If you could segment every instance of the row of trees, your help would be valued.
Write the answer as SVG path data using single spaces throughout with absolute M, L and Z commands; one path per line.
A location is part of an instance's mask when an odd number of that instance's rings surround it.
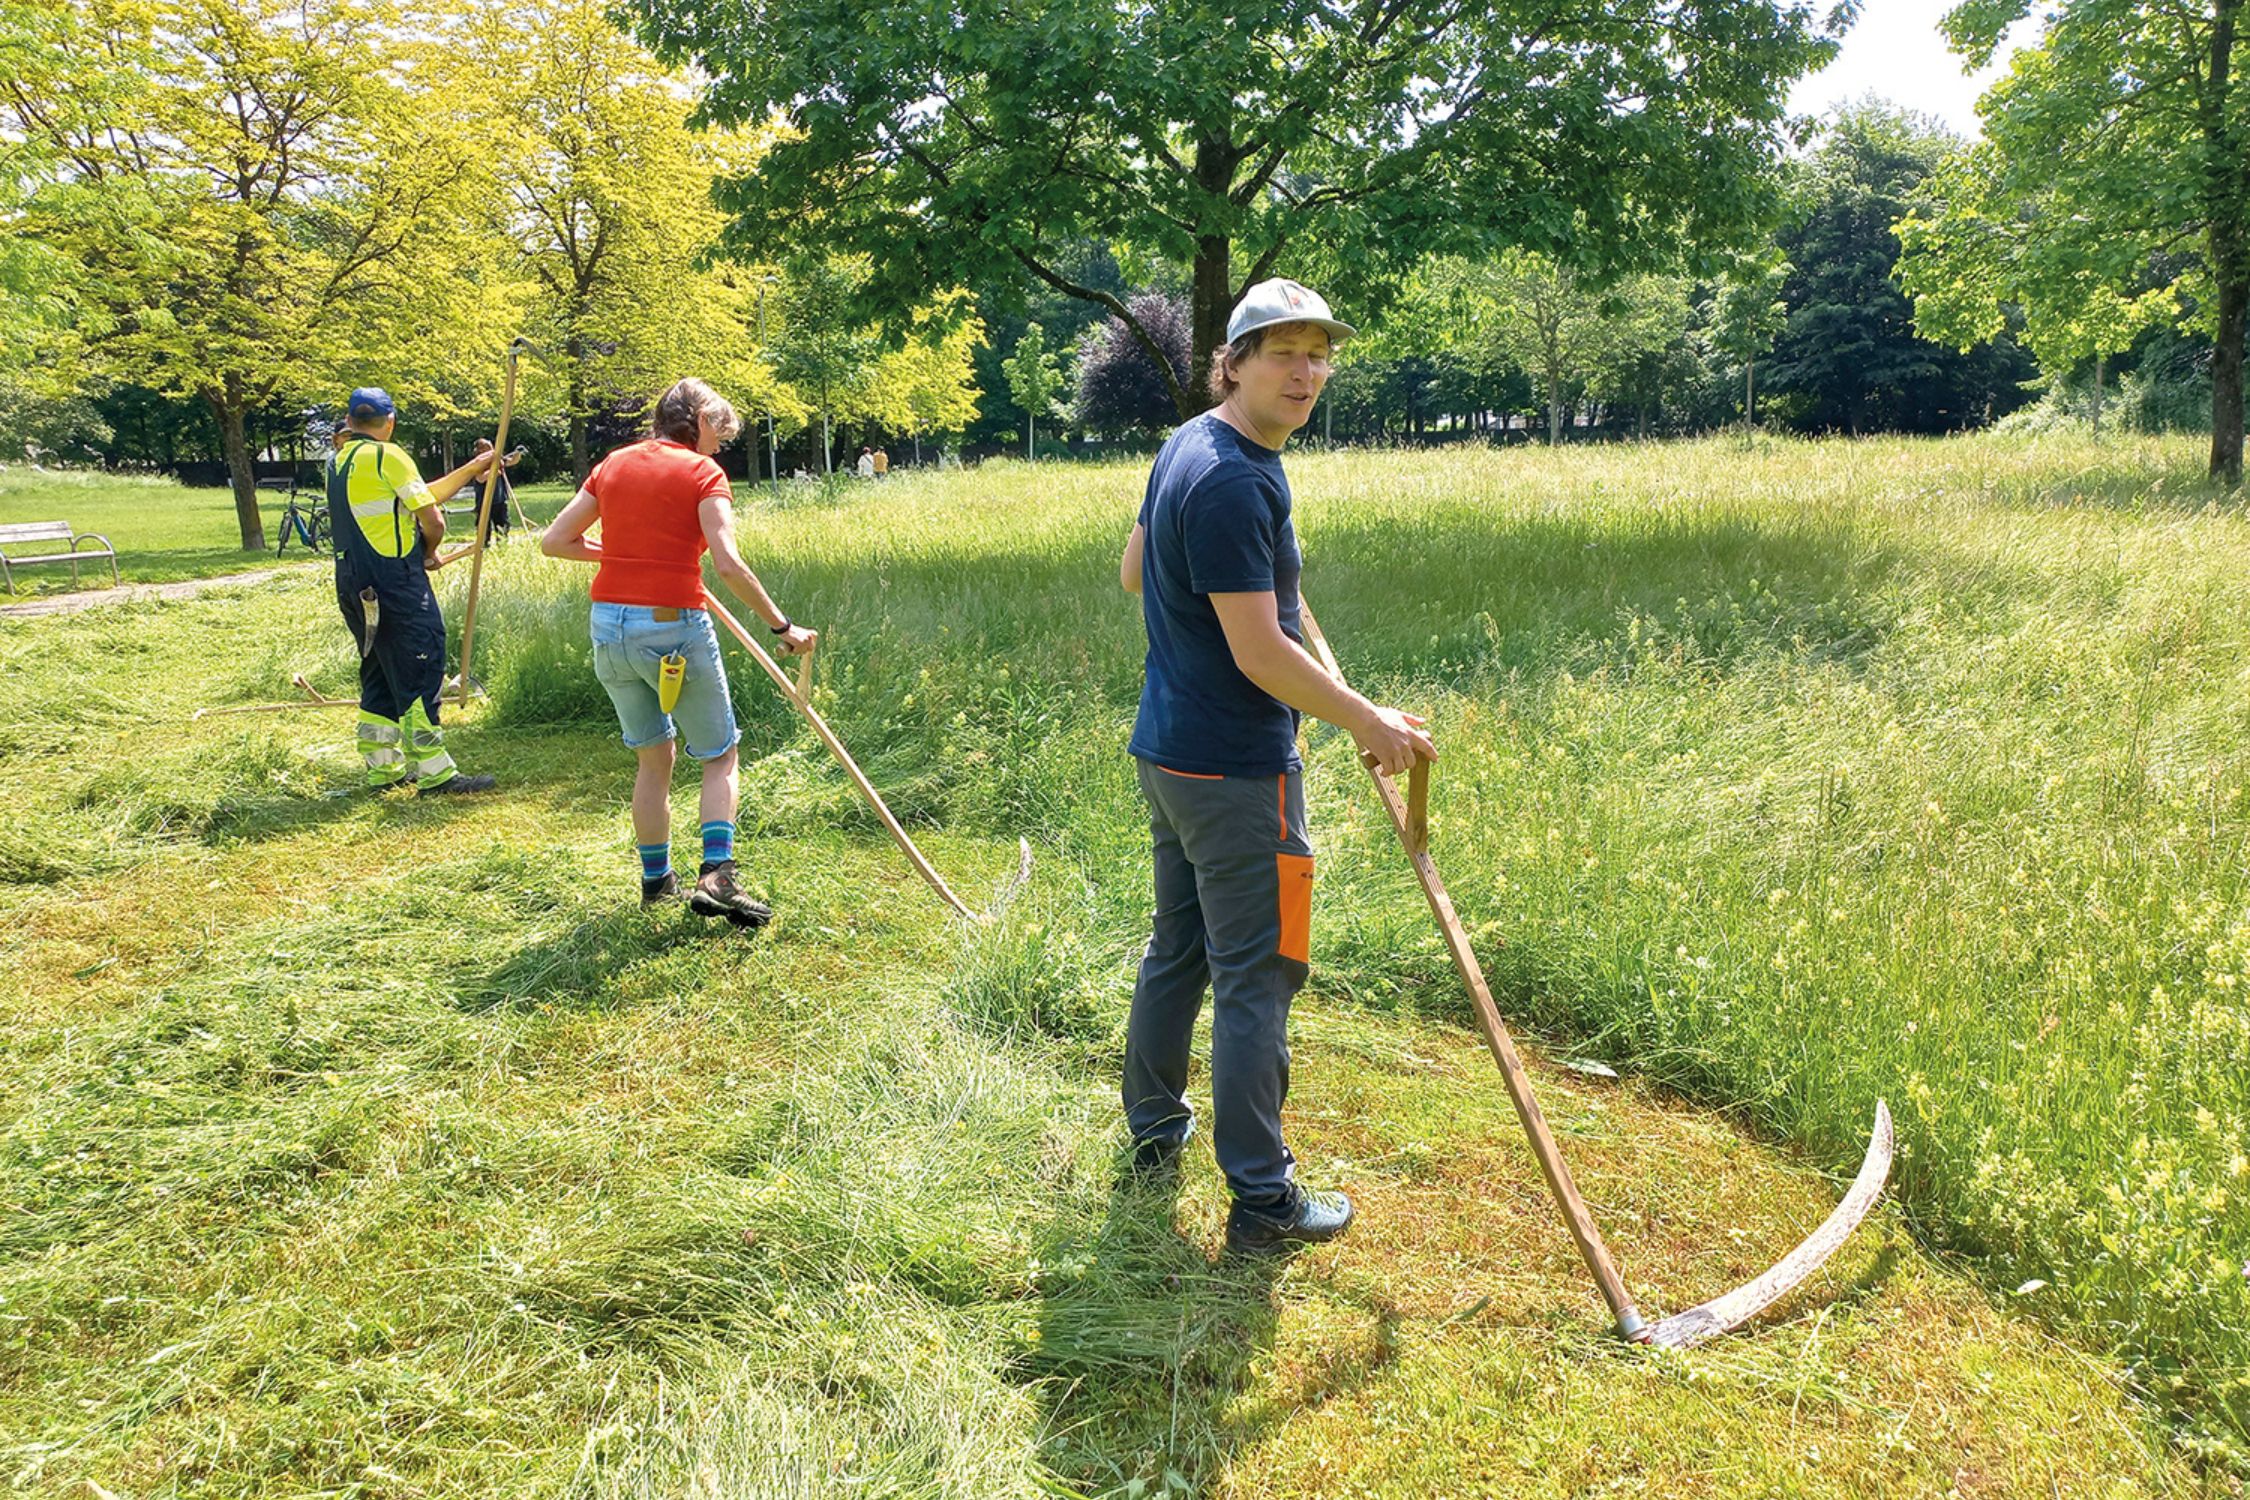
M 587 471 L 594 424 L 644 408 L 654 390 L 685 372 L 701 373 L 784 428 L 872 422 L 899 433 L 956 431 L 975 411 L 971 359 L 982 332 L 961 295 L 930 287 L 884 329 L 858 307 L 872 265 L 848 254 L 773 255 L 739 236 L 727 241 L 717 185 L 753 172 L 773 133 L 695 126 L 689 85 L 614 26 L 594 0 L 463 0 L 415 11 L 380 0 L 11 0 L 0 7 L 0 223 L 0 403 L 17 439 L 56 445 L 85 429 L 122 390 L 197 402 L 207 411 L 231 475 L 245 547 L 263 544 L 252 466 L 254 426 L 362 383 L 384 383 L 427 425 L 488 415 L 497 403 L 502 349 L 519 332 L 536 342 L 519 401 L 526 417 L 559 426 L 576 473 Z
M 1947 323 L 1935 298 L 1914 302 L 1901 275 L 1929 275 L 1933 259 L 1914 259 L 1917 232 L 1979 210 L 1951 199 L 1964 167 L 1990 154 L 1924 118 L 1870 100 L 1833 115 L 1809 151 L 1783 165 L 1780 217 L 1771 235 L 1712 280 L 1652 272 L 1602 280 L 1532 251 L 1513 250 L 1485 260 L 1434 256 L 1400 281 L 1375 326 L 1347 348 L 1314 429 L 1351 442 L 1487 432 L 1500 425 L 1543 431 L 1551 441 L 1578 427 L 1635 434 L 1705 431 L 1754 418 L 1808 432 L 1943 431 L 1985 424 L 2028 402 L 2042 384 L 2081 391 L 2098 429 L 2106 391 L 2137 366 L 2137 421 L 2199 427 L 2209 419 L 2212 344 L 2172 291 L 2148 291 L 2132 306 L 2082 293 L 2075 318 L 2060 304 L 2038 312 L 1993 299 L 1994 279 L 1982 278 L 1978 324 Z M 1121 319 L 1085 323 L 1061 343 L 1062 366 L 1037 414 L 1092 436 L 1154 435 L 1176 419 L 1170 382 Z M 1121 297 L 1181 383 L 1191 360 L 1187 287 L 1180 278 Z M 2087 341 L 2091 313 L 2114 311 L 2116 340 L 2104 349 Z M 1008 384 L 1018 440 L 1024 432 L 1027 394 Z M 1041 344 L 1051 363 L 1057 341 L 1049 331 Z
M 1669 431 L 1764 415 L 1813 429 L 1949 428 L 2003 412 L 2033 370 L 2095 382 L 2156 329 L 2209 350 L 2214 474 L 2238 477 L 2250 141 L 2230 50 L 2241 0 L 2192 0 L 2168 21 L 2127 0 L 2059 0 L 2049 34 L 1987 99 L 1988 139 L 1971 148 L 1887 110 L 1849 111 L 1801 162 L 1781 104 L 1790 83 L 1833 53 L 1819 17 L 1793 0 L 1656 0 L 1568 15 L 1535 0 L 1328 0 L 1245 15 L 1207 0 L 961 0 L 935 24 L 917 0 L 807 0 L 746 12 L 651 0 L 626 39 L 594 0 L 0 0 L 0 414 L 0 424 L 146 415 L 166 396 L 202 403 L 233 469 L 247 542 L 258 528 L 247 463 L 261 423 L 311 397 L 377 378 L 437 422 L 487 412 L 508 334 L 539 341 L 523 404 L 553 420 L 582 472 L 595 434 L 680 370 L 699 370 L 791 428 L 934 432 L 1034 439 L 1051 418 L 1104 434 L 1173 422 L 1203 405 L 1199 376 L 1244 285 L 1283 270 L 1322 287 L 1369 331 L 1351 347 L 1321 423 L 1350 438 L 1489 426 L 1534 411 L 1551 439 L 1583 420 Z M 1968 0 L 1948 23 L 1967 56 L 1986 56 L 2022 0 Z
M 1739 369 L 1747 407 L 1768 332 L 1772 385 L 1799 421 L 1847 429 L 1958 419 L 2005 405 L 2022 346 L 2054 375 L 2122 348 L 2158 320 L 2210 339 L 2214 476 L 2240 480 L 2244 306 L 2250 299 L 2250 105 L 2234 77 L 2233 42 L 2245 0 L 2056 0 L 2048 32 L 1986 101 L 1989 142 L 1936 163 L 1910 134 L 1855 142 L 1854 174 L 1817 211 L 1782 221 L 1785 89 L 1832 54 L 1812 8 L 1760 0 L 1673 0 L 1559 11 L 1539 0 L 1345 0 L 1265 8 L 1253 19 L 1209 0 L 1039 4 L 962 0 L 935 26 L 918 0 L 799 0 L 742 17 L 692 0 L 652 0 L 637 15 L 652 46 L 706 73 L 705 114 L 740 126 L 781 117 L 793 127 L 729 199 L 743 232 L 817 238 L 880 256 L 870 302 L 901 307 L 931 282 L 977 284 L 1004 269 L 1106 313 L 1184 417 L 1203 403 L 1196 380 L 1242 287 L 1280 269 L 1326 287 L 1368 316 L 1465 278 L 1469 299 L 1545 329 L 1511 330 L 1513 375 L 1543 385 L 1550 433 L 1559 425 L 1566 346 L 1612 338 L 1614 316 L 1651 319 L 1595 362 L 1610 385 L 1659 386 L 1691 332 Z M 1134 286 L 1172 292 L 1186 306 L 1187 358 L 1176 359 L 1146 300 L 1080 274 L 1087 244 L 1105 247 Z M 1946 26 L 1968 61 L 1983 62 L 2030 0 L 1964 0 Z M 1888 278 L 1898 215 L 1905 215 L 1904 295 Z M 1456 359 L 1445 345 L 1400 351 L 1398 361 Z M 1816 253 L 1844 237 L 1851 255 Z

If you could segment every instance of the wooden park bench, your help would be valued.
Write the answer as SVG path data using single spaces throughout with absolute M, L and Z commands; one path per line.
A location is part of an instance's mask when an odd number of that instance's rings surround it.
M 78 585 L 80 560 L 105 558 L 111 562 L 114 585 L 121 585 L 116 554 L 108 539 L 98 533 L 76 534 L 66 521 L 0 524 L 0 578 L 9 593 L 14 593 L 13 570 L 20 565 L 69 562 L 72 567 L 74 589 Z M 44 547 L 64 546 L 67 550 L 28 553 L 22 549 Z M 98 550 L 80 551 L 80 544 L 89 541 L 100 543 Z

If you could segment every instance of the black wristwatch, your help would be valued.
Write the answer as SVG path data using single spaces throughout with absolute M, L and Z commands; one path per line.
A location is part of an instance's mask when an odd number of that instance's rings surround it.
M 781 625 L 768 627 L 771 633 L 777 635 L 783 635 L 787 633 L 793 628 L 793 624 L 785 614 Z

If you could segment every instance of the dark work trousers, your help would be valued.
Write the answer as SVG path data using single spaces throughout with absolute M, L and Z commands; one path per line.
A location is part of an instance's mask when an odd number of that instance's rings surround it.
M 363 636 L 364 618 L 360 589 L 372 586 L 378 602 L 378 620 L 373 649 L 360 662 L 360 708 L 388 719 L 403 720 L 416 699 L 421 701 L 431 724 L 439 723 L 439 698 L 443 687 L 446 647 L 444 620 L 418 550 L 404 559 L 355 556 L 356 549 L 338 548 L 336 586 L 339 607 L 357 645 Z
M 1122 1090 L 1128 1125 L 1135 1141 L 1183 1141 L 1194 1116 L 1185 1095 L 1193 1030 L 1207 987 L 1213 996 L 1212 1082 L 1215 1155 L 1237 1200 L 1251 1207 L 1272 1207 L 1290 1196 L 1295 1159 L 1283 1142 L 1280 1116 L 1288 1088 L 1287 1021 L 1291 1002 L 1308 977 L 1313 856 L 1307 833 L 1301 774 L 1230 777 L 1189 775 L 1137 760 L 1153 836 L 1155 906 L 1152 936 L 1139 969 L 1128 1026 Z

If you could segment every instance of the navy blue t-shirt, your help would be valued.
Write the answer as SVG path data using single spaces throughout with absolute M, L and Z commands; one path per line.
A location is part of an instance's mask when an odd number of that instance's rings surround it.
M 1139 520 L 1145 531 L 1141 594 L 1148 641 L 1145 685 L 1129 749 L 1133 755 L 1174 770 L 1207 775 L 1274 775 L 1298 769 L 1297 712 L 1255 685 L 1236 665 L 1209 594 L 1273 591 L 1281 629 L 1301 642 L 1299 587 L 1302 560 L 1291 520 L 1292 497 L 1277 452 L 1261 447 L 1209 412 L 1179 427 L 1155 458 Z

